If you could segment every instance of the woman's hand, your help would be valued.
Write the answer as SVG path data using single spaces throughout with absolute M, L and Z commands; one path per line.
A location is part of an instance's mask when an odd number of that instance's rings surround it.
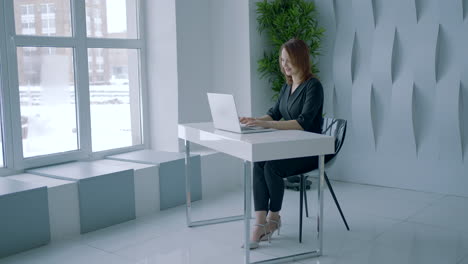
M 247 127 L 248 126 L 257 126 L 266 128 L 270 128 L 270 121 L 261 120 L 257 119 L 252 119 L 245 123 Z
M 249 117 L 240 117 L 239 120 L 241 124 L 246 124 L 253 121 L 253 120 L 257 120 L 255 118 Z

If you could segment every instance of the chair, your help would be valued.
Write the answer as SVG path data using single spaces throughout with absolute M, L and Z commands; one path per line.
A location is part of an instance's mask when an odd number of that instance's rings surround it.
M 336 156 L 339 152 L 343 144 L 345 138 L 347 123 L 347 121 L 342 119 L 324 118 L 322 126 L 322 134 L 326 135 L 335 136 L 335 154 L 325 155 L 325 168 L 326 168 L 332 165 Z M 306 217 L 308 217 L 307 195 L 306 192 L 306 181 L 309 175 L 300 174 L 299 191 L 300 189 L 300 207 L 299 240 L 300 244 L 302 241 L 302 231 L 303 209 L 303 202 L 305 199 Z M 348 231 L 350 230 L 335 194 L 328 178 L 326 171 L 325 170 L 324 175 L 325 180 L 340 214 L 343 221 Z

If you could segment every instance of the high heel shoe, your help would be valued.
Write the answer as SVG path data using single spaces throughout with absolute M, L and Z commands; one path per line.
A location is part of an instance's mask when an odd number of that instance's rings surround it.
M 262 238 L 263 240 L 261 241 L 271 240 L 271 238 L 275 231 L 277 231 L 277 234 L 280 235 L 280 230 L 282 223 L 281 224 L 281 219 L 279 216 L 278 220 L 268 219 L 266 225 L 267 225 L 271 228 L 268 229 L 270 229 L 266 236 Z M 276 225 L 276 228 L 272 228 L 271 225 L 274 224 Z
M 253 226 L 263 227 L 263 234 L 261 234 L 258 240 L 251 240 L 249 243 L 249 247 L 250 249 L 254 249 L 258 248 L 261 241 L 269 241 L 269 243 L 271 243 L 269 234 L 267 231 L 266 227 L 268 223 L 264 223 L 266 224 L 256 224 Z M 242 245 L 241 248 L 244 248 L 244 245 Z

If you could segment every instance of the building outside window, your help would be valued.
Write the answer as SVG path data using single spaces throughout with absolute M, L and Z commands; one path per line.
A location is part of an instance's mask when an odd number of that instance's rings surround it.
M 13 42 L 4 41 L 5 47 L 12 56 L 1 56 L 1 65 L 8 68 L 8 77 L 12 91 L 9 96 L 18 100 L 6 114 L 12 122 L 0 124 L 13 129 L 12 138 L 14 149 L 14 161 L 9 162 L 4 166 L 20 169 L 79 159 L 103 153 L 116 153 L 126 149 L 129 151 L 144 148 L 141 95 L 143 89 L 141 79 L 141 57 L 145 41 L 138 35 L 138 26 L 141 20 L 138 0 L 123 0 L 119 1 L 99 0 L 72 1 L 68 0 L 3 0 L 13 7 L 16 12 L 1 14 L 7 22 L 0 30 L 3 39 L 15 38 Z M 88 113 L 89 118 L 79 118 L 84 114 Z M 12 36 L 7 32 L 16 32 Z
M 41 9 L 42 29 L 42 33 L 45 35 L 52 35 L 56 34 L 56 23 L 55 8 L 55 4 L 53 3 L 44 3 L 46 4 L 41 4 Z

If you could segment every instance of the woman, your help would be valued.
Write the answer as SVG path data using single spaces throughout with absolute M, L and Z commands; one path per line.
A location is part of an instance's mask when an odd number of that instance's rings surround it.
M 265 115 L 259 118 L 241 117 L 240 122 L 249 126 L 259 126 L 267 128 L 301 130 L 317 133 L 321 133 L 323 100 L 323 89 L 321 83 L 312 75 L 311 70 L 308 45 L 303 41 L 298 39 L 291 39 L 282 45 L 280 52 L 280 68 L 287 81 L 283 86 L 280 92 L 278 101 Z M 250 249 L 258 248 L 260 241 L 269 240 L 275 231 L 280 231 L 281 223 L 280 214 L 284 193 L 284 178 L 313 170 L 318 167 L 318 157 L 303 157 L 254 163 L 253 180 L 253 190 L 256 221 L 251 237 Z

